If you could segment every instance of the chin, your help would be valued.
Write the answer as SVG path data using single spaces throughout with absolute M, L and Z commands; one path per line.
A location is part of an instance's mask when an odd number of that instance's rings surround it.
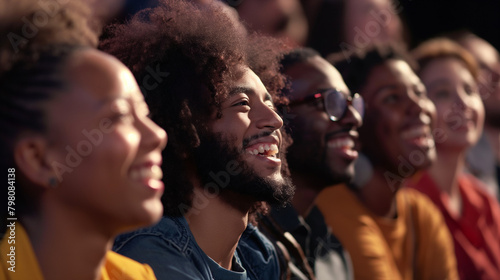
M 154 202 L 147 202 L 145 206 L 144 204 L 143 214 L 139 217 L 138 222 L 142 224 L 138 226 L 140 227 L 146 227 L 154 224 L 158 222 L 161 218 L 163 214 L 163 206 L 161 202 L 162 201 L 156 201 Z

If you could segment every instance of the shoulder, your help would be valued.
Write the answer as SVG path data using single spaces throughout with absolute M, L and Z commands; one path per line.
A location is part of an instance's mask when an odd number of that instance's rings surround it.
M 134 243 L 140 242 L 140 240 L 157 240 L 157 242 L 165 242 L 175 247 L 182 251 L 190 240 L 189 230 L 182 217 L 162 217 L 158 223 L 150 227 L 143 228 L 117 236 L 114 243 L 113 250 L 118 252 L 124 248 Z
M 239 241 L 237 248 L 237 252 L 243 266 L 252 277 L 252 275 L 257 279 L 278 279 L 279 275 L 279 267 L 277 254 L 273 245 L 254 225 L 248 225 L 246 229 L 243 233 Z
M 407 212 L 407 217 L 411 219 L 411 223 L 420 234 L 420 239 L 422 239 L 426 236 L 433 240 L 450 238 L 450 233 L 441 212 L 427 196 L 414 189 L 404 188 L 399 191 L 398 203 L 405 203 L 405 212 Z
M 417 190 L 410 188 L 404 188 L 398 191 L 398 203 L 403 203 L 407 208 L 410 207 L 412 211 L 416 211 L 418 214 L 425 215 L 434 215 L 434 213 L 441 213 L 434 204 L 428 197 L 428 196 L 424 194 Z M 437 215 L 440 216 L 442 215 Z
M 194 239 L 184 218 L 182 217 L 163 217 L 158 224 L 151 227 L 141 229 L 121 235 L 116 238 L 113 250 L 127 257 L 129 257 L 139 262 L 148 264 L 152 267 L 158 279 L 211 279 L 211 275 L 210 270 L 205 260 L 205 255 Z
M 369 216 L 369 214 L 356 197 L 352 190 L 344 184 L 327 188 L 321 192 L 316 201 L 316 206 L 318 207 L 326 222 L 330 226 L 334 228 L 336 224 L 345 223 L 353 224 L 354 221 L 357 224 L 361 222 L 360 218 Z
M 106 256 L 106 260 L 105 264 L 103 268 L 103 274 L 107 274 L 110 280 L 117 279 L 125 279 L 150 280 L 156 279 L 155 275 L 153 271 L 150 266 L 143 264 L 137 262 L 131 259 L 116 253 L 112 251 L 109 251 Z
M 486 215 L 492 219 L 495 223 L 500 224 L 500 205 L 496 199 L 490 194 L 485 190 L 484 184 L 472 175 L 468 174 L 462 174 L 459 179 L 460 187 L 463 196 L 464 196 L 463 200 L 466 200 L 469 205 L 469 210 L 474 209 L 477 213 L 481 213 L 481 215 Z
M 256 227 L 251 224 L 249 224 L 243 233 L 240 239 L 239 245 L 237 246 L 255 246 L 263 250 L 259 250 L 262 251 L 268 254 L 272 254 L 274 251 L 274 247 L 270 241 L 265 237 L 263 233 L 259 231 Z

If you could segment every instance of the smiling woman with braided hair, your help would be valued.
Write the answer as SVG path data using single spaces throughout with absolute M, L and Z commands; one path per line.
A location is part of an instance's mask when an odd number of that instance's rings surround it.
M 0 246 L 0 279 L 156 279 L 151 268 L 110 251 L 113 238 L 119 233 L 155 223 L 160 217 L 163 209 L 160 199 L 163 189 L 160 167 L 161 151 L 166 144 L 166 133 L 148 118 L 148 108 L 130 71 L 116 59 L 95 49 L 97 35 L 87 27 L 88 9 L 76 0 L 62 6 L 54 0 L 50 15 L 44 12 L 39 2 L 25 0 L 5 1 L 1 3 L 9 5 L 8 15 L 0 16 L 1 35 L 13 40 L 0 43 L 0 128 L 1 170 L 8 173 L 9 187 L 2 191 L 2 204 L 11 200 L 9 218 L 2 217 L 2 228 L 8 227 Z M 33 33 L 26 33 L 29 27 Z

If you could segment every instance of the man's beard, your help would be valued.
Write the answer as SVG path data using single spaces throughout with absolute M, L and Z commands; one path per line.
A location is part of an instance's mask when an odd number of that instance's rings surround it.
M 294 187 L 289 176 L 284 175 L 286 173 L 284 169 L 286 165 L 281 166 L 281 179 L 276 179 L 259 176 L 253 168 L 245 161 L 242 150 L 237 149 L 232 143 L 231 139 L 226 139 L 220 134 L 205 135 L 200 137 L 200 145 L 195 152 L 195 162 L 200 180 L 205 191 L 219 192 L 221 198 L 232 197 L 225 195 L 232 192 L 237 194 L 246 196 L 255 201 L 264 201 L 272 205 L 283 206 L 289 203 L 294 193 Z M 241 201 L 233 201 L 227 198 L 227 202 L 236 206 L 241 206 Z M 280 159 L 284 161 L 284 153 L 280 147 Z

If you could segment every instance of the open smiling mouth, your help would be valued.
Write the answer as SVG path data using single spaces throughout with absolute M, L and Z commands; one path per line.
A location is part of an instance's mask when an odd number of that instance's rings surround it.
M 358 151 L 356 149 L 356 144 L 355 139 L 354 139 L 349 136 L 342 136 L 340 137 L 336 137 L 330 138 L 327 142 L 327 147 L 334 151 L 336 151 L 337 156 L 351 162 L 357 159 L 358 155 Z
M 252 147 L 246 149 L 247 153 L 251 154 L 252 155 L 256 155 L 264 157 L 276 157 L 276 153 L 277 155 L 279 151 L 277 144 L 260 143 L 262 144 L 253 145 Z
M 404 140 L 409 142 L 421 148 L 430 148 L 434 146 L 434 141 L 431 135 L 431 131 L 429 126 L 425 125 L 420 125 L 404 130 L 402 133 L 402 137 Z

